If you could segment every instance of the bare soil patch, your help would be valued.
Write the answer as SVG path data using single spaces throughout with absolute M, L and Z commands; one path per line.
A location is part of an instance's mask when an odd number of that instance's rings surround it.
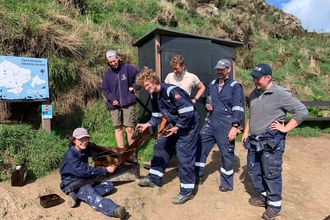
M 255 194 L 246 171 L 246 152 L 240 143 L 236 143 L 235 158 L 235 188 L 232 192 L 223 193 L 218 190 L 219 182 L 219 176 L 220 154 L 218 148 L 214 147 L 209 156 L 206 168 L 206 180 L 203 185 L 197 186 L 195 198 L 182 205 L 175 205 L 171 203 L 171 198 L 177 195 L 179 191 L 179 183 L 175 161 L 171 163 L 164 178 L 162 187 L 148 188 L 141 188 L 134 182 L 115 182 L 116 191 L 108 197 L 121 205 L 126 205 L 129 214 L 126 219 L 135 220 L 188 220 L 242 219 L 261 219 L 264 208 L 249 206 L 248 201 L 249 197 Z M 288 137 L 284 156 L 283 175 L 283 208 L 279 219 L 324 219 L 330 215 L 330 174 L 329 166 L 330 150 L 330 135 L 323 135 L 321 137 L 315 138 Z M 41 219 L 57 220 L 62 219 L 73 220 L 110 219 L 101 213 L 95 211 L 83 202 L 76 208 L 69 208 L 66 202 L 67 196 L 59 190 L 60 177 L 57 169 L 48 175 L 34 182 L 28 182 L 22 187 L 12 187 L 10 181 L 0 183 L 0 219 L 30 219 L 34 220 Z M 62 204 L 49 208 L 43 208 L 40 204 L 40 196 L 55 193 L 62 198 Z M 149 172 L 141 167 L 140 174 L 144 177 Z

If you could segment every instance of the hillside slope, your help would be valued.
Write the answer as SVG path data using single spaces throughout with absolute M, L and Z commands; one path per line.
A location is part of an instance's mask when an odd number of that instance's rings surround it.
M 132 47 L 133 42 L 154 28 L 159 26 L 205 36 L 221 38 L 244 42 L 244 47 L 238 49 L 236 59 L 237 65 L 238 79 L 243 85 L 247 95 L 253 87 L 249 72 L 257 63 L 264 62 L 270 64 L 275 72 L 274 77 L 278 83 L 287 87 L 300 99 L 309 100 L 326 100 L 330 95 L 329 83 L 330 77 L 329 34 L 308 33 L 301 27 L 299 19 L 269 5 L 263 0 L 217 0 L 213 1 L 205 0 L 196 1 L 192 0 L 123 0 L 119 1 L 113 0 L 28 0 L 22 1 L 0 0 L 0 14 L 3 19 L 0 25 L 0 54 L 7 55 L 47 58 L 49 63 L 51 101 L 54 106 L 54 114 L 53 125 L 61 129 L 75 125 L 62 122 L 67 117 L 73 117 L 75 112 L 82 112 L 94 105 L 95 101 L 102 99 L 100 88 L 103 73 L 106 68 L 104 55 L 107 50 L 112 49 L 117 50 L 124 60 L 137 66 L 137 48 Z M 38 109 L 40 104 L 26 103 L 0 103 L 1 120 L 11 119 L 16 120 L 30 120 L 40 115 Z M 30 114 L 22 114 L 22 109 Z

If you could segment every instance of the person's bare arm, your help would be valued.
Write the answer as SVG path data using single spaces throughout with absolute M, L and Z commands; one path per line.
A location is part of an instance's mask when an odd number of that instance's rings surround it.
M 195 96 L 196 99 L 193 99 L 194 104 L 200 97 L 201 97 L 205 90 L 205 87 L 203 83 L 201 82 L 200 82 L 195 86 L 199 89 L 196 95 Z

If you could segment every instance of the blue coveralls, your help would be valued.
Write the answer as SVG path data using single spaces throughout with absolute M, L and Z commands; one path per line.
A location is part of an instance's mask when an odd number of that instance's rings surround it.
M 87 180 L 101 175 L 106 175 L 106 167 L 99 168 L 95 168 L 88 165 L 88 153 L 87 149 L 83 150 L 80 152 L 77 151 L 74 146 L 69 146 L 69 148 L 64 154 L 60 168 L 61 180 L 60 187 L 63 192 L 67 194 L 71 193 L 79 199 L 85 202 L 97 211 L 99 211 L 108 216 L 114 216 L 114 209 L 119 206 L 110 199 L 102 197 L 105 195 L 109 194 L 114 187 L 112 182 L 107 181 L 94 183 L 85 185 L 73 191 L 71 191 L 70 187 Z
M 244 96 L 242 86 L 236 81 L 229 78 L 225 82 L 220 92 L 219 91 L 219 79 L 213 80 L 208 87 L 208 96 L 211 96 L 213 101 L 213 110 L 205 120 L 205 123 L 200 132 L 200 138 L 197 145 L 196 161 L 195 166 L 196 175 L 200 177 L 204 176 L 204 171 L 206 160 L 215 143 L 217 143 L 222 156 L 222 159 L 220 169 L 220 185 L 231 190 L 233 189 L 234 159 L 234 153 L 235 141 L 228 141 L 228 135 L 234 123 L 239 124 L 244 117 Z
M 282 159 L 285 148 L 285 141 L 286 133 L 283 133 L 277 130 L 272 130 L 268 128 L 264 134 L 258 136 L 252 135 L 247 138 L 244 146 L 248 151 L 247 159 L 248 163 L 247 166 L 249 175 L 251 179 L 253 185 L 255 189 L 260 195 L 260 199 L 266 203 L 269 208 L 279 211 L 281 210 L 282 202 L 282 167 L 283 159 Z
M 147 177 L 151 181 L 159 185 L 161 184 L 163 176 L 173 154 L 176 149 L 178 160 L 178 168 L 180 183 L 180 194 L 184 196 L 192 192 L 194 188 L 195 180 L 194 164 L 195 162 L 196 146 L 198 137 L 199 117 L 188 94 L 180 88 L 171 84 L 161 83 L 161 87 L 160 92 L 151 94 L 152 116 L 148 123 L 155 127 L 160 124 L 163 116 L 167 120 L 165 127 L 170 123 L 179 128 L 177 132 L 169 137 L 166 138 L 162 136 L 157 139 L 153 151 L 153 156 L 151 162 L 151 168 Z

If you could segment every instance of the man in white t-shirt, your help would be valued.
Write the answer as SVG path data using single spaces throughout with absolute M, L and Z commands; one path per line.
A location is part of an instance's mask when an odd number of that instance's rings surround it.
M 167 75 L 165 79 L 165 83 L 176 85 L 184 90 L 190 95 L 193 87 L 197 87 L 198 91 L 194 98 L 192 100 L 193 104 L 194 103 L 201 97 L 205 90 L 205 86 L 204 85 L 196 75 L 192 73 L 189 73 L 185 68 L 185 64 L 183 56 L 179 55 L 175 55 L 172 59 L 170 63 L 171 66 L 173 71 Z

